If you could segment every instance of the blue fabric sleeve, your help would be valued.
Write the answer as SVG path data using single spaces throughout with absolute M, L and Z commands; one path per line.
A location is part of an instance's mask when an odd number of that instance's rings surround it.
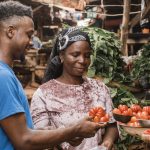
M 13 78 L 13 77 L 8 71 L 4 70 L 0 70 L 0 120 L 6 119 L 5 118 L 10 116 L 16 114 L 16 113 L 25 112 L 24 108 L 22 107 L 22 103 L 21 103 L 18 91 L 18 89 L 15 78 Z

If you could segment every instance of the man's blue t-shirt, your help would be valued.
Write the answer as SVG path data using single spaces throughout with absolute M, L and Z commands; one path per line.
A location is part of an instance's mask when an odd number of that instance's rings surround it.
M 16 77 L 13 71 L 8 65 L 1 61 L 0 62 L 0 120 L 2 120 L 12 115 L 14 115 L 18 113 L 24 113 L 26 117 L 27 126 L 30 128 L 33 128 L 33 124 L 29 110 L 29 107 L 28 102 L 21 84 L 17 78 Z M 2 128 L 0 126 L 0 150 L 14 150 L 14 148 L 11 142 L 8 138 L 6 134 Z

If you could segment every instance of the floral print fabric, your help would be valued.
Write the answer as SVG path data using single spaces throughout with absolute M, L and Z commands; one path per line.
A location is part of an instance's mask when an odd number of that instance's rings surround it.
M 42 128 L 49 127 L 50 129 L 63 128 L 75 123 L 81 119 L 88 115 L 89 110 L 94 107 L 100 106 L 103 107 L 110 116 L 111 122 L 114 122 L 114 119 L 112 115 L 112 103 L 108 89 L 104 84 L 103 82 L 94 79 L 86 78 L 85 78 L 83 84 L 79 85 L 71 85 L 62 83 L 54 79 L 49 81 L 46 83 L 40 86 L 34 94 L 31 103 L 31 112 L 35 128 Z M 102 139 L 102 135 L 104 134 L 104 129 L 100 129 L 94 137 L 85 139 L 83 141 L 79 146 L 75 147 L 73 147 L 67 143 L 64 143 L 60 146 L 62 146 L 63 150 L 89 150 L 96 146 L 100 143 Z

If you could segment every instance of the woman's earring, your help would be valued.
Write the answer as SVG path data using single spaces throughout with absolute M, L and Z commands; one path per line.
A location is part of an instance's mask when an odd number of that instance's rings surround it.
M 60 59 L 62 65 L 63 62 L 63 59 Z

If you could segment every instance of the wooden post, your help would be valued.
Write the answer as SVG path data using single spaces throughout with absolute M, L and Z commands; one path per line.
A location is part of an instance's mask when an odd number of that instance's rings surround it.
M 128 27 L 129 19 L 130 15 L 129 17 L 130 11 L 130 6 L 131 0 L 124 0 L 123 16 L 123 19 L 121 29 L 121 35 L 122 49 L 122 53 L 124 56 L 128 56 L 128 49 L 127 45 L 128 31 Z

